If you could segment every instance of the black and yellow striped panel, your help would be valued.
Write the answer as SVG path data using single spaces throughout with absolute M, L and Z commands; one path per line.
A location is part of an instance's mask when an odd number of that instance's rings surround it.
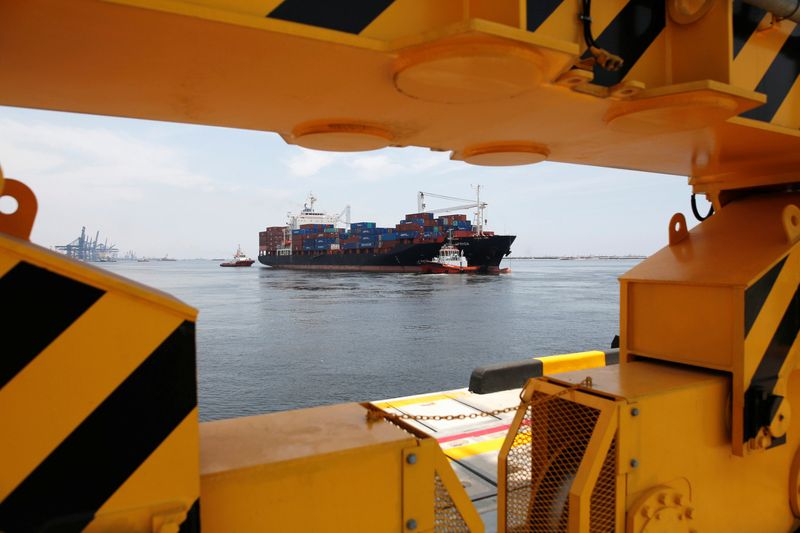
M 615 0 L 610 2 L 596 3 L 593 7 L 593 33 L 599 46 L 623 57 L 625 61 L 622 70 L 615 72 L 610 72 L 596 66 L 594 83 L 605 86 L 617 85 L 628 75 L 664 32 L 666 21 L 665 2 L 653 2 L 649 0 Z M 333 2 L 321 0 L 284 0 L 267 13 L 268 18 L 292 22 L 359 35 L 383 15 L 390 16 L 395 5 L 401 4 L 402 0 L 348 0 Z M 573 0 L 527 0 L 525 6 L 526 20 L 522 23 L 529 32 L 538 32 L 545 22 L 552 22 L 557 28 L 557 37 L 563 39 L 568 38 L 564 32 L 578 27 L 577 20 L 579 3 Z M 585 47 L 582 34 L 573 36 Z M 447 10 L 440 4 L 437 9 Z
M 774 23 L 771 15 L 762 9 L 745 4 L 742 0 L 733 0 L 733 66 L 734 82 L 766 95 L 767 103 L 742 114 L 743 117 L 795 129 L 800 128 L 800 25 L 788 20 Z
M 68 269 L 58 271 L 0 253 L 0 302 L 5 320 L 0 321 L 3 348 L 0 354 L 0 425 L 3 429 L 0 452 L 0 531 L 149 529 L 160 514 L 187 530 L 199 530 L 198 434 L 194 323 L 187 318 L 119 288 L 121 283 L 92 285 L 83 272 L 82 281 L 71 276 Z
M 269 18 L 299 23 L 354 34 L 359 34 L 385 11 L 395 0 L 341 0 L 337 1 L 315 0 L 285 0 L 266 15 Z
M 744 443 L 755 437 L 761 428 L 770 425 L 783 399 L 775 389 L 780 377 L 791 371 L 786 363 L 791 353 L 800 349 L 800 244 L 794 250 L 775 264 L 752 285 L 746 289 L 744 310 L 745 345 L 746 357 L 756 357 L 758 362 L 745 394 L 744 431 Z M 773 446 L 783 444 L 786 436 L 773 440 Z

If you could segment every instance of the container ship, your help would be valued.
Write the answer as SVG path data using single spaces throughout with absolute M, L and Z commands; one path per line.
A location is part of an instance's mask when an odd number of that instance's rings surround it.
M 497 235 L 484 229 L 484 210 L 487 204 L 480 201 L 480 192 L 478 188 L 477 202 L 457 207 L 463 209 L 475 207 L 475 224 L 471 222 L 466 214 L 452 214 L 436 217 L 434 213 L 453 209 L 425 211 L 424 195 L 454 200 L 458 199 L 418 192 L 418 212 L 408 214 L 393 227 L 378 227 L 375 222 L 349 222 L 349 207 L 337 216 L 314 210 L 315 196 L 310 195 L 302 210 L 296 214 L 289 214 L 287 224 L 283 226 L 268 227 L 259 234 L 259 263 L 275 268 L 312 270 L 398 272 L 423 272 L 423 264 L 437 257 L 442 246 L 449 243 L 461 250 L 470 267 L 476 267 L 479 273 L 500 273 L 500 261 L 511 252 L 510 247 L 516 237 L 511 235 Z M 342 228 L 342 218 L 346 215 L 347 219 Z

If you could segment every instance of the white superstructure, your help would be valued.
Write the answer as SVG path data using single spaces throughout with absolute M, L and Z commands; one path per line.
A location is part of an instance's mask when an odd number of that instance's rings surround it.
M 331 224 L 337 227 L 342 224 L 342 218 L 349 229 L 350 221 L 350 205 L 346 206 L 344 210 L 337 215 L 332 215 L 313 209 L 317 198 L 310 192 L 306 202 L 300 213 L 287 213 L 287 226 L 291 229 L 299 229 L 302 224 Z

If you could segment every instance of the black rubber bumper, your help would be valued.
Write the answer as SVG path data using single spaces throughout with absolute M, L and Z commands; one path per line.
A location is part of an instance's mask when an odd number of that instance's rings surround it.
M 530 378 L 543 376 L 545 371 L 545 363 L 543 359 L 550 361 L 558 358 L 569 357 L 574 361 L 577 354 L 564 354 L 491 365 L 477 368 L 471 373 L 469 388 L 471 392 L 478 394 L 484 394 L 519 388 Z M 587 361 L 591 360 L 591 364 L 582 368 L 587 368 L 619 364 L 619 349 L 601 351 L 604 357 L 597 357 L 598 352 L 585 352 Z

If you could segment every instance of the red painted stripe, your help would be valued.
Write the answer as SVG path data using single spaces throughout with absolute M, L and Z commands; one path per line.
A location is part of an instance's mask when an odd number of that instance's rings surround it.
M 439 443 L 443 443 L 468 437 L 475 437 L 497 432 L 506 431 L 511 425 L 503 425 L 496 427 L 473 431 L 455 435 L 447 436 L 437 439 Z

